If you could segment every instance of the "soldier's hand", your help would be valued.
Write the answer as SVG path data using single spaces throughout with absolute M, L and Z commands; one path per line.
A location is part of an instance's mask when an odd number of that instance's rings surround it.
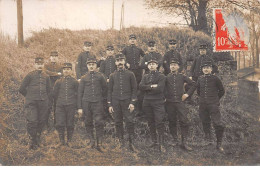
M 129 104 L 129 107 L 128 108 L 131 114 L 134 110 L 135 108 L 136 107 L 132 104 Z
M 79 83 L 81 79 L 78 79 L 78 81 Z
M 189 95 L 187 94 L 183 94 L 182 99 L 182 101 L 186 100 L 188 96 L 189 98 Z
M 114 111 L 112 106 L 110 106 L 109 108 L 109 112 L 111 115 Z
M 78 109 L 79 118 L 81 118 L 83 113 L 83 109 Z
M 128 63 L 126 63 L 126 65 L 129 69 L 130 68 L 130 64 Z
M 192 81 L 192 77 L 188 77 L 191 79 Z
M 109 79 L 107 79 L 107 84 L 109 81 Z
M 156 84 L 151 85 L 152 88 L 155 88 L 159 86 Z
M 62 73 L 60 72 L 56 73 L 59 75 L 62 75 Z

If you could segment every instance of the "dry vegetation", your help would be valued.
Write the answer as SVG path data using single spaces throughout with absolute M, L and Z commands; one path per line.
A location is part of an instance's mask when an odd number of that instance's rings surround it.
M 135 145 L 137 152 L 133 153 L 126 151 L 122 151 L 117 147 L 117 143 L 113 137 L 113 124 L 107 123 L 106 127 L 105 152 L 101 153 L 90 148 L 85 141 L 85 131 L 81 121 L 77 119 L 75 135 L 73 139 L 74 143 L 72 148 L 65 147 L 59 148 L 55 148 L 58 141 L 57 133 L 53 130 L 49 133 L 43 134 L 43 146 L 39 149 L 35 151 L 28 150 L 28 145 L 29 141 L 26 132 L 26 123 L 23 110 L 23 98 L 17 91 L 22 79 L 32 68 L 33 58 L 38 55 L 42 55 L 47 59 L 51 50 L 58 50 L 61 54 L 61 62 L 66 61 L 75 62 L 77 56 L 81 50 L 82 45 L 85 40 L 90 40 L 94 42 L 93 52 L 98 57 L 104 55 L 104 51 L 107 44 L 111 43 L 115 45 L 117 50 L 126 43 L 130 33 L 136 33 L 139 45 L 146 51 L 146 42 L 150 39 L 154 39 L 158 44 L 158 51 L 162 53 L 166 50 L 167 39 L 171 37 L 176 37 L 179 41 L 179 47 L 184 58 L 188 59 L 195 56 L 200 42 L 210 42 L 211 38 L 199 32 L 195 33 L 189 29 L 179 30 L 175 28 L 128 28 L 124 32 L 89 30 L 77 31 L 50 29 L 39 32 L 35 32 L 32 37 L 26 40 L 25 48 L 18 48 L 15 42 L 7 37 L 0 36 L 0 54 L 1 58 L 0 67 L 0 132 L 0 161 L 5 165 L 252 165 L 259 164 L 259 124 L 257 113 L 245 112 L 238 108 L 237 101 L 237 90 L 236 86 L 228 86 L 229 83 L 236 80 L 235 72 L 231 72 L 226 62 L 219 62 L 222 66 L 220 75 L 225 85 L 227 92 L 225 96 L 222 100 L 221 111 L 227 127 L 224 139 L 225 154 L 221 154 L 216 151 L 214 146 L 209 146 L 203 147 L 203 140 L 202 127 L 199 119 L 197 106 L 188 106 L 192 123 L 192 127 L 190 133 L 189 143 L 195 150 L 188 153 L 177 147 L 169 148 L 160 154 L 152 151 L 145 146 L 150 142 L 146 121 L 138 119 L 137 121 Z M 166 133 L 167 139 L 171 138 L 167 131 Z M 215 55 L 219 61 L 219 55 Z M 225 58 L 229 57 L 227 54 Z

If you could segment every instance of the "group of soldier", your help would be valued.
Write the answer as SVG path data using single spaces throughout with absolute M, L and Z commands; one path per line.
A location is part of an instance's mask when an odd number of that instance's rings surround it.
M 120 148 L 126 148 L 131 151 L 135 151 L 133 145 L 136 114 L 143 114 L 148 123 L 152 144 L 148 146 L 154 149 L 160 151 L 162 146 L 169 146 L 178 144 L 177 125 L 177 121 L 179 121 L 181 132 L 181 147 L 189 152 L 193 149 L 187 145 L 187 140 L 190 124 L 190 120 L 187 116 L 189 112 L 185 105 L 185 100 L 189 100 L 196 89 L 199 97 L 199 113 L 205 135 L 205 140 L 210 141 L 211 137 L 210 128 L 212 122 L 215 129 L 217 144 L 216 148 L 223 153 L 222 140 L 224 130 L 224 126 L 221 120 L 221 115 L 219 109 L 219 101 L 225 92 L 222 82 L 215 74 L 218 70 L 211 57 L 206 54 L 207 50 L 207 46 L 203 44 L 199 48 L 200 56 L 195 57 L 191 70 L 191 78 L 181 73 L 183 69 L 183 62 L 180 53 L 176 52 L 177 41 L 174 39 L 169 40 L 169 49 L 164 56 L 157 52 L 155 41 L 148 41 L 148 50 L 146 53 L 136 45 L 136 35 L 132 34 L 129 37 L 129 45 L 115 55 L 114 48 L 111 44 L 106 47 L 106 57 L 102 57 L 98 60 L 91 54 L 92 42 L 84 42 L 83 51 L 78 57 L 76 67 L 76 79 L 72 75 L 72 63 L 64 63 L 63 66 L 57 63 L 58 56 L 58 52 L 51 52 L 50 57 L 50 63 L 44 64 L 44 59 L 40 57 L 35 58 L 35 70 L 27 74 L 22 83 L 19 91 L 25 98 L 25 108 L 27 123 L 27 130 L 31 140 L 30 149 L 37 149 L 40 145 L 40 137 L 43 130 L 47 123 L 52 110 L 55 112 L 55 127 L 59 134 L 60 146 L 71 146 L 74 128 L 74 120 L 76 113 L 84 119 L 87 136 L 90 141 L 91 147 L 96 149 L 102 153 L 102 142 L 104 135 L 105 118 L 107 114 L 111 115 L 115 125 L 116 137 L 119 142 Z M 165 142 L 165 119 L 166 115 L 169 122 L 169 130 L 172 137 L 172 144 Z M 67 133 L 67 139 L 65 139 L 65 133 Z

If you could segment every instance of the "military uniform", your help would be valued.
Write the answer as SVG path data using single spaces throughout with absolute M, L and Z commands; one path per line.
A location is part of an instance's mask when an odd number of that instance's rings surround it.
M 107 83 L 105 78 L 103 74 L 99 72 L 93 71 L 91 71 L 84 75 L 81 80 L 79 85 L 78 94 L 78 109 L 83 109 L 85 120 L 85 125 L 88 136 L 92 142 L 92 146 L 95 146 L 93 145 L 94 139 L 94 126 L 95 126 L 97 146 L 100 144 L 103 136 L 104 128 L 104 114 L 103 99 L 106 95 L 107 91 Z M 96 63 L 96 59 L 90 59 L 92 58 L 88 59 L 87 63 Z
M 105 75 L 108 80 L 110 75 L 110 74 L 114 72 L 116 69 L 115 61 L 115 57 L 113 56 L 109 56 L 102 62 L 101 63 L 100 67 L 99 72 L 101 72 Z M 109 45 L 107 46 L 107 50 L 114 50 L 114 47 Z
M 180 65 L 179 71 L 180 73 L 183 69 L 183 64 L 182 59 L 180 53 L 175 50 L 170 49 L 172 50 L 167 51 L 164 56 L 163 59 L 164 74 L 167 75 L 171 72 L 170 67 L 170 62 L 172 59 L 176 59 L 178 60 Z M 176 40 L 169 40 L 169 44 L 175 44 L 177 43 Z
M 50 76 L 51 88 L 52 90 L 53 88 L 53 87 L 57 79 L 58 80 L 62 75 L 62 65 L 59 63 L 54 62 L 50 62 L 44 65 L 44 71 Z M 46 124 L 49 128 L 49 120 L 51 112 L 52 107 L 54 112 L 55 112 L 56 104 L 54 100 L 53 101 L 53 97 L 52 95 L 50 102 L 48 112 L 48 117 L 46 123 Z M 53 50 L 50 54 L 51 57 L 58 57 L 58 52 L 54 51 Z M 54 124 L 55 122 L 55 117 L 54 119 Z
M 140 63 L 141 57 L 143 57 L 145 55 L 143 50 L 135 45 L 129 45 L 122 50 L 122 54 L 124 54 L 126 58 L 126 63 L 130 64 L 130 68 L 127 70 L 131 70 L 135 75 L 137 82 L 137 84 L 139 84 L 142 78 L 142 69 L 140 67 Z M 134 38 L 136 39 L 136 37 L 135 35 L 131 35 L 130 34 L 129 39 Z
M 221 147 L 222 139 L 224 130 L 224 126 L 221 120 L 221 115 L 219 109 L 219 101 L 224 94 L 225 92 L 223 85 L 220 79 L 216 76 L 211 74 L 207 75 L 206 74 L 201 76 L 200 76 L 197 82 L 197 92 L 199 96 L 200 101 L 199 104 L 199 114 L 203 125 L 203 129 L 206 137 L 210 134 L 210 123 L 212 120 L 214 126 L 217 139 L 217 148 Z M 202 64 L 204 66 L 208 65 L 212 66 L 212 62 L 206 62 Z
M 146 115 L 148 122 L 149 130 L 150 128 L 151 138 L 154 146 L 158 147 L 158 142 L 159 140 L 159 146 L 162 144 L 164 131 L 164 124 L 163 120 L 165 117 L 164 99 L 165 77 L 164 75 L 157 71 L 150 71 L 149 73 L 144 75 L 141 81 L 139 86 L 140 90 L 144 91 L 143 109 L 143 110 Z M 158 85 L 155 89 L 150 86 L 154 84 Z M 155 60 L 151 60 L 147 63 L 154 62 L 158 62 Z M 158 133 L 158 141 L 157 139 L 157 135 Z M 156 133 L 157 130 L 157 134 Z
M 128 108 L 130 104 L 134 104 L 137 98 L 136 99 L 137 86 L 136 79 L 133 72 L 130 71 L 125 69 L 126 68 L 120 69 L 118 68 L 115 72 L 110 75 L 108 87 L 108 106 L 110 107 L 112 106 L 114 111 L 113 115 L 115 123 L 116 130 L 116 134 L 122 144 L 123 144 L 123 137 L 124 133 L 123 126 L 123 119 L 124 119 L 126 126 L 127 131 L 129 135 L 128 140 L 131 147 L 132 145 L 132 141 L 134 134 L 134 116 L 135 116 L 133 112 L 130 112 Z M 126 58 L 122 55 L 118 55 L 117 54 L 116 59 Z
M 184 83 L 186 83 L 192 86 L 187 93 L 189 95 L 193 93 L 196 89 L 196 83 L 188 78 L 188 77 L 176 71 L 177 72 L 172 72 L 167 75 L 166 80 L 165 88 L 166 88 L 165 92 L 166 102 L 165 108 L 168 115 L 169 125 L 169 130 L 175 141 L 177 141 L 177 119 L 179 120 L 181 129 L 182 141 L 182 146 L 187 149 L 191 148 L 187 147 L 186 142 L 187 137 L 190 123 L 190 121 L 187 116 L 189 111 L 188 110 L 185 106 L 182 100 L 182 97 L 184 93 L 183 89 Z M 168 63 L 175 63 L 180 64 L 180 63 L 177 59 L 173 59 Z
M 20 85 L 19 91 L 25 98 L 25 110 L 27 122 L 27 131 L 31 138 L 31 147 L 29 148 L 35 149 L 37 144 L 39 144 L 38 142 L 43 128 L 46 123 L 48 110 L 48 104 L 49 104 L 51 88 L 50 83 L 50 79 L 48 75 L 44 72 L 41 70 L 34 70 L 26 75 L 22 82 L 21 87 Z M 43 63 L 43 58 L 39 57 L 35 59 L 36 64 L 37 63 Z
M 79 79 L 88 72 L 88 69 L 86 63 L 88 58 L 96 58 L 96 56 L 95 56 L 88 51 L 83 51 L 85 52 L 81 52 L 78 57 L 77 59 L 76 70 L 76 75 L 77 79 Z M 92 43 L 90 42 L 86 42 L 88 41 L 84 42 L 84 45 L 87 46 L 92 46 Z
M 158 71 L 161 65 L 162 67 L 163 62 L 163 58 L 161 54 L 157 52 L 150 52 L 146 54 L 143 58 L 141 62 L 140 67 L 145 70 L 145 74 L 149 73 L 149 70 L 147 66 L 148 65 L 148 61 L 152 60 L 156 60 L 158 63 Z M 155 43 L 154 41 L 149 41 L 148 46 L 150 47 L 154 47 Z
M 55 124 L 57 131 L 58 131 L 60 140 L 63 145 L 65 144 L 64 133 L 65 135 L 65 128 L 67 132 L 67 142 L 70 143 L 73 135 L 74 127 L 74 118 L 77 107 L 77 99 L 78 85 L 78 81 L 74 78 L 70 76 L 65 76 L 58 80 L 57 80 L 54 86 L 54 92 L 53 90 L 54 99 L 56 102 L 56 110 L 55 114 L 56 124 Z M 64 68 L 71 68 L 72 70 L 72 64 L 70 63 L 64 63 L 63 69 Z

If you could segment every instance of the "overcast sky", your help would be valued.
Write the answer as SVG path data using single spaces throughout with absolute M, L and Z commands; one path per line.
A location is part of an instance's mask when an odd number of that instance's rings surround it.
M 112 0 L 23 0 L 24 27 L 25 37 L 31 36 L 30 35 L 31 30 L 40 30 L 44 28 L 54 27 L 57 28 L 66 28 L 74 30 L 79 30 L 87 28 L 96 29 L 101 29 L 103 30 L 111 28 L 112 24 Z M 125 13 L 124 24 L 126 27 L 133 26 L 144 26 L 148 27 L 157 26 L 165 26 L 170 25 L 167 23 L 179 22 L 182 20 L 171 16 L 164 15 L 159 12 L 147 8 L 144 4 L 144 0 L 115 0 L 115 28 L 119 29 L 120 25 L 121 9 L 122 2 L 125 2 Z M 0 26 L 3 33 L 11 36 L 12 37 L 16 37 L 17 31 L 17 25 L 16 0 L 0 0 Z

